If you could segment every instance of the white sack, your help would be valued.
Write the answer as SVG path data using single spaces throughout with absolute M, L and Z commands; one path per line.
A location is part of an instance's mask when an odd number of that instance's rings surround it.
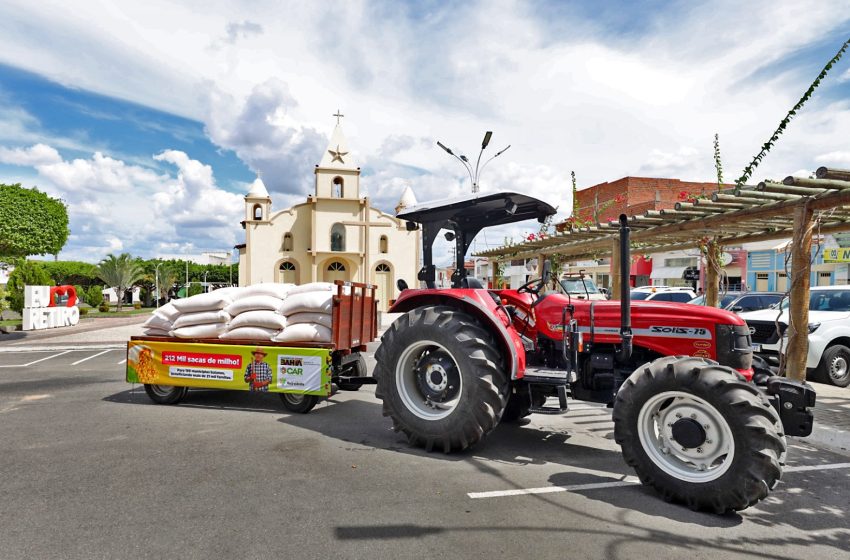
M 292 314 L 287 317 L 287 325 L 291 325 L 305 323 L 319 324 L 328 328 L 332 328 L 332 315 L 327 313 L 307 312 L 300 312 Z
M 222 322 L 227 323 L 231 317 L 225 310 L 213 310 L 211 311 L 204 311 L 192 313 L 181 314 L 174 322 L 173 329 L 197 325 Z
M 242 295 L 244 289 L 240 287 L 236 286 L 230 286 L 228 287 L 220 288 L 214 291 L 215 293 L 232 298 L 234 300 L 239 299 Z
M 268 310 L 256 310 L 252 311 L 247 311 L 236 316 L 229 324 L 229 331 L 241 327 L 261 327 L 271 329 L 278 331 L 287 326 L 287 320 L 284 316 Z
M 296 286 L 295 286 L 289 290 L 289 296 L 312 292 L 318 292 L 322 291 L 327 292 L 337 293 L 337 287 L 335 284 L 327 282 L 314 282 Z M 347 286 L 343 286 L 343 294 L 348 294 L 351 288 Z
M 170 320 L 155 313 L 143 323 L 142 328 L 152 328 L 167 331 L 171 330 L 173 326 L 172 322 Z
M 161 317 L 170 321 L 173 321 L 180 312 L 177 309 L 171 301 L 157 309 L 154 313 L 157 315 L 161 316 Z
M 211 323 L 178 328 L 171 331 L 171 336 L 179 338 L 217 338 L 227 330 L 227 323 L 222 322 L 220 323 Z
M 172 302 L 175 308 L 182 313 L 190 313 L 204 311 L 219 310 L 224 308 L 232 302 L 233 298 L 225 294 L 218 293 L 221 291 L 214 291 L 212 292 L 199 294 L 183 299 L 176 300 Z
M 161 337 L 170 337 L 170 330 L 164 330 L 157 328 L 148 328 L 143 331 L 144 336 Z M 133 347 L 136 348 L 138 347 Z
M 301 324 L 289 325 L 282 332 L 275 336 L 272 340 L 276 342 L 331 342 L 331 329 L 322 325 L 306 323 L 299 323 Z
M 291 295 L 284 301 L 278 312 L 284 315 L 289 315 L 301 312 L 331 313 L 334 294 L 329 291 L 315 291 Z
M 290 291 L 294 286 L 294 284 L 282 283 L 260 283 L 244 287 L 241 291 L 240 298 L 258 295 L 266 295 L 275 297 L 281 299 L 285 299 Z
M 231 329 L 219 336 L 220 339 L 256 340 L 259 341 L 270 341 L 280 331 L 278 330 L 256 327 L 240 327 L 242 328 Z
M 260 310 L 277 311 L 283 303 L 283 300 L 273 296 L 267 295 L 250 295 L 241 297 L 226 307 L 225 311 L 232 316 L 236 316 L 242 313 L 250 311 Z

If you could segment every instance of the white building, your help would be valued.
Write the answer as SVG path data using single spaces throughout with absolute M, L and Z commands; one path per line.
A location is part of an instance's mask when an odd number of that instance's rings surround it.
M 328 146 L 315 170 L 314 191 L 305 202 L 273 213 L 272 200 L 260 177 L 254 182 L 245 198 L 245 244 L 235 246 L 239 251 L 239 285 L 244 286 L 264 282 L 288 282 L 300 284 L 316 281 L 347 280 L 377 285 L 378 308 L 385 311 L 397 294 L 396 280 L 402 278 L 411 286 L 418 286 L 420 231 L 407 231 L 406 222 L 370 206 L 368 198 L 360 198 L 360 171 L 350 154 L 341 126 L 337 123 Z M 408 186 L 395 211 L 415 204 L 415 197 Z

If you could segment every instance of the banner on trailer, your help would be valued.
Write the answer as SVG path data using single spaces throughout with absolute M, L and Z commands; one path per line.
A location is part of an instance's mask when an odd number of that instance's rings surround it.
M 327 396 L 331 391 L 330 370 L 331 354 L 329 349 L 230 345 L 143 341 L 129 341 L 127 360 L 127 381 L 133 383 L 225 389 L 282 392 Z

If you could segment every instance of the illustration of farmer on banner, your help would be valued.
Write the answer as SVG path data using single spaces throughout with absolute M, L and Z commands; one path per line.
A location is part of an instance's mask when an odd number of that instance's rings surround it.
M 261 347 L 257 347 L 252 351 L 253 360 L 246 368 L 244 378 L 245 382 L 249 384 L 251 391 L 268 391 L 272 378 L 272 371 L 270 366 L 262 360 L 268 355 Z

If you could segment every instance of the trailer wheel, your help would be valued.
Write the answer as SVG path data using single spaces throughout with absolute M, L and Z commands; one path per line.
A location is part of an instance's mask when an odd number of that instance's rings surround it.
M 615 440 L 621 447 L 626 462 L 635 469 L 642 483 L 656 488 L 666 500 L 685 503 L 694 510 L 709 510 L 719 513 L 744 509 L 764 499 L 780 478 L 786 449 L 786 443 L 778 414 L 758 389 L 733 370 L 710 360 L 692 357 L 665 357 L 644 365 L 629 377 L 618 392 L 614 406 Z
M 169 405 L 178 403 L 184 398 L 188 391 L 187 387 L 170 386 L 150 384 L 145 384 L 144 388 L 149 398 L 156 403 Z
M 818 381 L 840 387 L 847 387 L 850 383 L 850 349 L 842 345 L 833 345 L 826 349 L 816 370 L 816 376 Z
M 314 395 L 310 395 L 291 393 L 279 393 L 283 406 L 290 412 L 306 414 L 314 408 L 318 401 L 318 397 Z
M 424 446 L 428 451 L 436 448 L 446 452 L 465 449 L 476 443 L 497 426 L 507 401 L 509 385 L 494 338 L 471 316 L 455 308 L 444 306 L 429 306 L 412 310 L 394 322 L 384 335 L 375 356 L 377 364 L 374 374 L 377 383 L 376 396 L 383 400 L 383 414 L 393 419 L 394 429 L 406 434 L 411 444 Z
M 350 367 L 352 376 L 360 377 L 364 377 L 368 375 L 368 370 L 365 359 L 362 355 L 359 355 L 358 360 L 352 363 Z M 340 382 L 338 385 L 339 389 L 347 391 L 357 391 L 362 387 L 363 382 L 354 381 L 350 382 Z

